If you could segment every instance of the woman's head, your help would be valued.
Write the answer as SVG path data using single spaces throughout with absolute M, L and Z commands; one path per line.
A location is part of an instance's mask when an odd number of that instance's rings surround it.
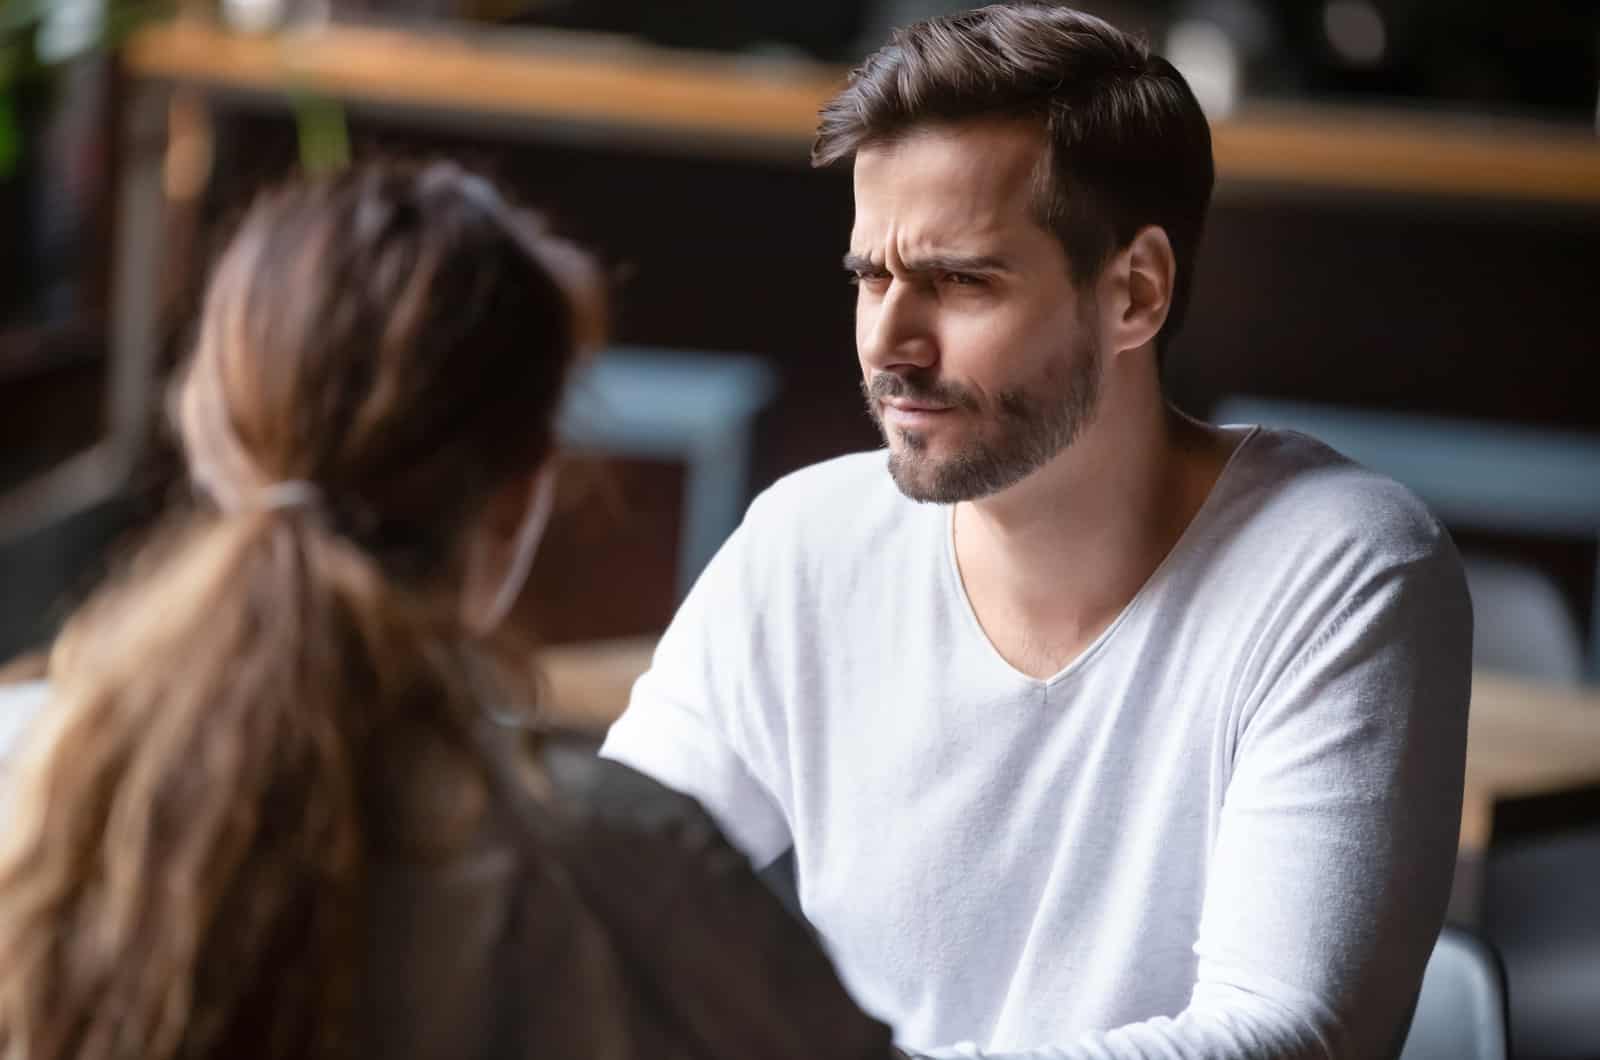
M 580 348 L 599 337 L 600 297 L 587 259 L 458 167 L 378 165 L 264 197 L 248 214 L 212 277 L 193 358 L 176 396 L 177 418 L 193 478 L 216 505 L 159 535 L 73 618 L 51 655 L 51 702 L 7 787 L 7 826 L 0 833 L 0 1053 L 38 1060 L 201 1057 L 334 1057 L 359 1053 L 367 867 L 386 850 L 440 850 L 436 836 L 466 834 L 487 805 L 466 730 L 486 705 L 474 662 L 519 554 L 525 557 L 563 382 Z M 405 747 L 444 748 L 457 784 L 420 783 Z M 409 828 L 405 804 L 423 790 L 427 828 Z
M 216 268 L 205 302 L 193 359 L 177 393 L 176 417 L 193 479 L 225 512 L 267 504 L 302 504 L 368 551 L 391 576 L 410 581 L 466 581 L 469 619 L 485 618 L 484 599 L 512 562 L 518 535 L 539 498 L 535 475 L 550 456 L 555 411 L 574 358 L 601 335 L 602 307 L 594 269 L 581 251 L 549 235 L 538 217 L 510 205 L 488 182 L 451 164 L 364 166 L 323 181 L 295 185 L 265 197 L 250 211 Z M 312 486 L 287 494 L 274 488 L 290 482 Z

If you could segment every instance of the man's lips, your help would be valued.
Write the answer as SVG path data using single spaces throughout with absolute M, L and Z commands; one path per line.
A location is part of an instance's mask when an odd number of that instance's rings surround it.
M 911 413 L 934 413 L 947 411 L 953 406 L 896 398 L 883 399 L 884 408 L 900 412 Z
M 925 427 L 951 411 L 953 407 L 895 398 L 882 401 L 882 415 L 885 422 L 902 427 Z

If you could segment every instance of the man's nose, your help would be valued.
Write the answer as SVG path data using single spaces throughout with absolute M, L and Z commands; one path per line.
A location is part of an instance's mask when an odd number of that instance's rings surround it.
M 858 353 L 864 366 L 875 371 L 886 371 L 928 368 L 938 361 L 937 345 L 921 294 L 912 283 L 893 278 L 883 295 L 870 304 L 864 299 L 858 306 Z

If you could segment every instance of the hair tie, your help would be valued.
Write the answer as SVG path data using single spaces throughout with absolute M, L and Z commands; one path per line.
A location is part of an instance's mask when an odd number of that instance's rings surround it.
M 300 480 L 286 480 L 257 488 L 242 498 L 236 509 L 260 512 L 281 511 L 299 508 L 313 509 L 322 507 L 323 496 L 321 490 L 311 482 Z

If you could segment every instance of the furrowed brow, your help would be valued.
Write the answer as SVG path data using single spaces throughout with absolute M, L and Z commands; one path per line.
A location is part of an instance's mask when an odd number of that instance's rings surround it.
M 847 272 L 855 274 L 873 274 L 885 271 L 884 265 L 873 261 L 867 256 L 848 252 L 843 258 L 843 267 Z
M 904 260 L 902 268 L 907 274 L 920 276 L 948 273 L 996 274 L 1012 272 L 1011 267 L 1005 259 L 991 255 L 930 254 Z M 876 261 L 865 255 L 850 253 L 843 257 L 843 267 L 848 272 L 856 274 L 880 274 L 888 271 L 885 265 Z
M 1008 263 L 1002 258 L 990 255 L 931 254 L 907 259 L 904 263 L 905 272 L 916 274 L 961 273 L 984 274 L 1003 273 L 1011 271 Z

